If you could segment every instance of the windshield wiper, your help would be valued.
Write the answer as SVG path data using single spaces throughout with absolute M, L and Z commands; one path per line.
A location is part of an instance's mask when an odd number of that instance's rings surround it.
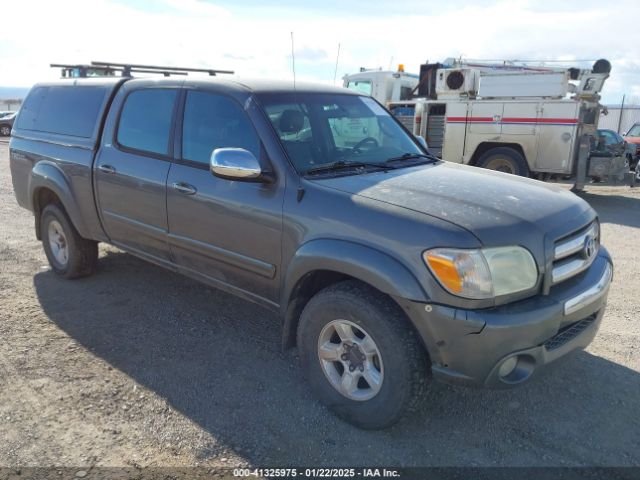
M 349 168 L 366 167 L 370 167 L 384 170 L 385 171 L 396 168 L 384 163 L 363 162 L 357 161 L 350 162 L 340 161 L 336 161 L 331 163 L 308 169 L 303 173 L 307 174 L 311 174 L 318 173 L 326 171 L 332 171 L 345 169 Z
M 403 155 L 387 159 L 385 163 L 390 163 L 407 160 L 424 159 L 426 160 L 420 163 L 434 163 L 440 160 L 436 157 L 430 154 L 418 153 L 405 153 Z

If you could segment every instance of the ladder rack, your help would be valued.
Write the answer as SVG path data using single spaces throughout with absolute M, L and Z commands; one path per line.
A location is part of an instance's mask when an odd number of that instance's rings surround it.
M 187 75 L 192 72 L 206 73 L 210 76 L 215 76 L 218 74 L 233 74 L 234 72 L 230 70 L 222 70 L 207 68 L 178 67 L 122 63 L 112 62 L 93 61 L 89 64 L 49 64 L 53 68 L 61 68 L 62 78 L 77 78 L 94 77 L 115 76 L 118 74 L 123 77 L 131 77 L 133 73 L 147 73 L 160 74 L 166 77 L 173 75 Z

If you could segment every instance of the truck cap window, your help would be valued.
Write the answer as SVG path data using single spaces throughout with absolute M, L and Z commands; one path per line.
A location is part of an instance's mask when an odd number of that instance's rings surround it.
M 53 86 L 49 87 L 37 87 L 32 90 L 22 106 L 17 125 L 18 129 L 33 130 L 71 136 L 88 138 L 92 137 L 99 114 L 107 92 L 106 87 L 92 86 Z
M 168 154 L 169 141 L 174 105 L 177 92 L 172 89 L 148 89 L 134 91 L 127 96 L 120 117 L 117 138 L 118 143 L 122 146 L 142 151 L 164 155 Z
M 189 91 L 186 99 L 183 128 L 182 155 L 184 159 L 208 165 L 213 149 L 226 147 L 241 148 L 251 151 L 258 159 L 260 154 L 259 139 L 250 121 L 238 103 L 224 96 L 203 92 Z
M 357 163 L 384 165 L 388 160 L 407 155 L 421 155 L 421 151 L 414 141 L 387 111 L 371 98 L 346 94 L 300 93 L 294 95 L 290 94 L 266 94 L 258 95 L 258 99 L 265 110 L 281 142 L 297 170 L 303 173 L 334 162 Z

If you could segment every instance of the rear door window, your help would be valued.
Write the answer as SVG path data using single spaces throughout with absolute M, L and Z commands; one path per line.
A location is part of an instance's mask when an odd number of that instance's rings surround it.
M 55 86 L 50 87 L 37 87 L 32 90 L 21 108 L 17 125 L 18 129 L 33 130 L 77 137 L 89 138 L 93 135 L 108 89 L 100 86 Z
M 130 93 L 127 97 L 121 112 L 117 135 L 117 141 L 120 146 L 144 152 L 162 155 L 168 155 L 174 106 L 177 95 L 177 89 L 155 89 L 137 90 Z

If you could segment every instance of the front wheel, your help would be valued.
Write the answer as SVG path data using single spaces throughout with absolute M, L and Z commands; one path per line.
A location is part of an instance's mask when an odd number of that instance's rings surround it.
M 316 396 L 339 417 L 361 428 L 368 429 L 379 429 L 389 427 L 398 421 L 407 413 L 417 408 L 424 395 L 429 373 L 427 354 L 415 332 L 402 312 L 391 300 L 366 285 L 353 281 L 346 281 L 329 287 L 315 295 L 306 306 L 301 316 L 297 342 L 304 372 Z
M 517 151 L 512 148 L 506 147 L 497 147 L 489 150 L 480 157 L 477 162 L 477 166 L 488 169 L 516 175 L 529 177 L 529 169 L 525 158 Z
M 0 125 L 0 136 L 10 136 L 11 132 L 11 127 L 7 125 Z
M 41 215 L 40 224 L 43 246 L 48 260 L 55 273 L 67 279 L 71 279 L 89 275 L 95 271 L 97 265 L 98 253 L 97 242 L 85 239 L 79 234 L 64 211 L 56 205 L 51 204 L 45 207 Z

